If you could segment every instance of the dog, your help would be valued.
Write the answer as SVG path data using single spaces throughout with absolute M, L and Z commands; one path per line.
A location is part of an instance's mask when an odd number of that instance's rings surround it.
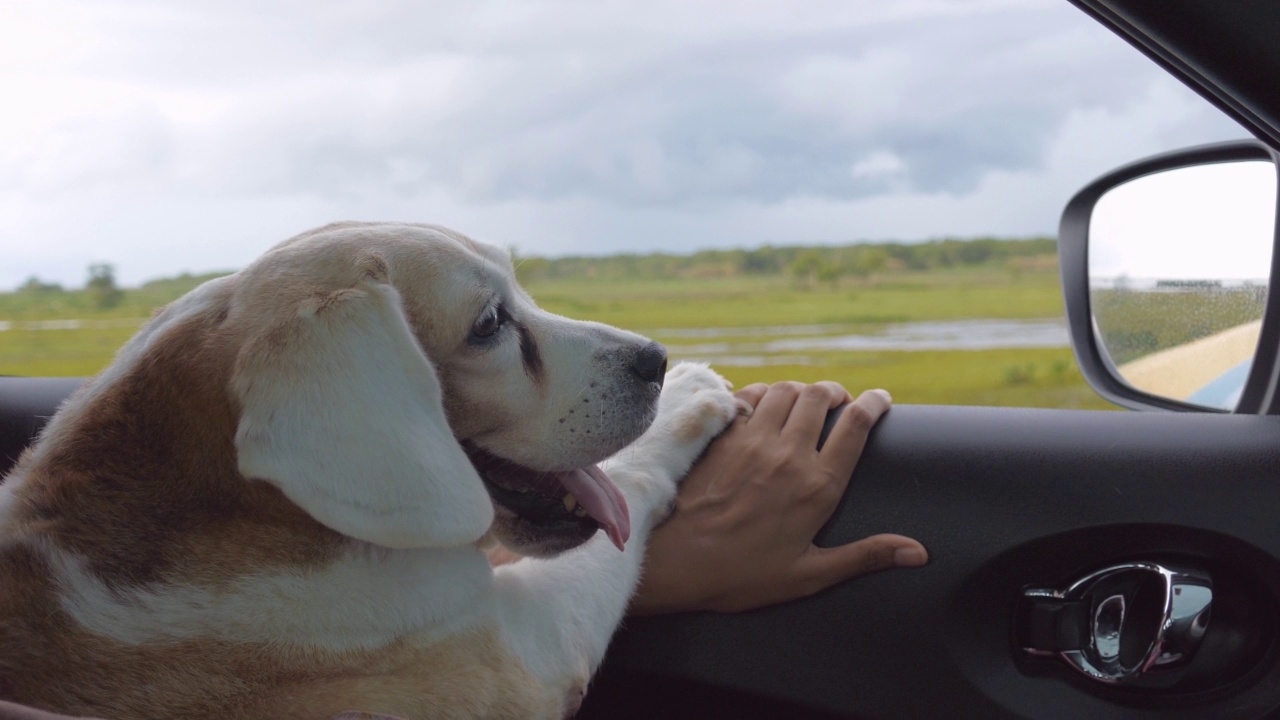
M 638 583 L 647 534 L 670 511 L 678 484 L 710 441 L 749 407 L 706 365 L 678 364 L 668 374 L 663 346 L 626 331 L 545 313 L 515 282 L 509 254 L 439 226 L 339 222 L 287 239 L 241 272 L 210 281 L 160 311 L 121 349 L 114 363 L 65 402 L 0 487 L 0 698 L 66 713 L 125 718 L 319 719 L 354 709 L 410 718 L 560 718 L 574 714 Z M 496 540 L 526 558 L 492 569 L 483 551 Z

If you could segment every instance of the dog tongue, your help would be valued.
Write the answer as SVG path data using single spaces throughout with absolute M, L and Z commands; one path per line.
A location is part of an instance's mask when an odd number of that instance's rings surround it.
M 589 515 L 600 523 L 606 531 L 610 539 L 619 550 L 623 550 L 630 533 L 629 514 L 625 499 L 616 486 L 599 467 L 592 465 L 555 475 L 564 487 L 586 511 Z
M 527 488 L 559 499 L 564 491 L 570 492 L 585 512 L 602 526 L 615 546 L 622 550 L 631 533 L 628 509 L 624 497 L 616 486 L 599 467 L 592 465 L 568 471 L 555 472 L 535 471 L 476 448 L 470 448 L 468 453 L 475 467 L 489 478 L 498 478 L 501 483 L 518 488 Z

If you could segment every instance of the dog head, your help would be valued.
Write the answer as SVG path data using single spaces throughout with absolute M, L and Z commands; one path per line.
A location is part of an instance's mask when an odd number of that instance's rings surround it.
M 280 244 L 242 272 L 225 321 L 243 339 L 231 383 L 241 411 L 235 440 L 241 474 L 274 484 L 316 520 L 345 535 L 386 547 L 433 547 L 475 542 L 491 528 L 502 542 L 526 554 L 550 555 L 582 543 L 602 527 L 620 548 L 630 529 L 622 494 L 595 465 L 637 438 L 653 420 L 666 364 L 664 348 L 644 338 L 600 324 L 574 321 L 542 311 L 516 283 L 508 254 L 437 226 L 344 223 L 320 228 Z

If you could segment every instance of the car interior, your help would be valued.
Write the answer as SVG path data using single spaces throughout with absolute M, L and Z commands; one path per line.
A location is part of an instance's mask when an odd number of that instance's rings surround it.
M 1081 368 L 1099 394 L 1136 412 L 898 405 L 878 425 L 838 510 L 816 540 L 819 545 L 843 544 L 889 527 L 928 546 L 931 563 L 921 570 L 870 575 L 799 601 L 738 614 L 696 613 L 626 619 L 587 695 L 579 718 L 924 718 L 1261 718 L 1280 713 L 1280 415 L 1280 300 L 1264 292 L 1255 350 L 1229 406 L 1214 406 L 1136 386 L 1100 328 L 1090 284 L 1090 229 L 1100 197 L 1124 183 L 1163 171 L 1248 160 L 1275 164 L 1280 147 L 1280 4 L 1258 0 L 1218 3 L 1189 0 L 1070 0 L 1238 122 L 1257 139 L 1166 154 L 1106 173 L 1066 204 L 1058 243 L 1071 338 Z M 80 379 L 4 377 L 0 379 L 0 470 L 7 470 Z M 1280 252 L 1256 275 L 1275 283 Z M 1276 248 L 1273 209 L 1269 250 Z

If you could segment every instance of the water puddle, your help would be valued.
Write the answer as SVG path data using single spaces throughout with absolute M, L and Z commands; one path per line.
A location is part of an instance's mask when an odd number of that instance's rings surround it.
M 653 331 L 654 336 L 666 338 L 772 337 L 764 341 L 735 341 L 692 343 L 666 343 L 672 356 L 688 359 L 700 359 L 723 365 L 739 365 L 812 364 L 812 358 L 803 354 L 817 352 L 948 351 L 1070 347 L 1069 335 L 1064 321 L 1059 319 L 1031 320 L 976 320 L 903 323 L 885 325 L 880 333 L 856 333 L 842 332 L 849 326 L 813 325 L 749 328 L 714 328 Z

